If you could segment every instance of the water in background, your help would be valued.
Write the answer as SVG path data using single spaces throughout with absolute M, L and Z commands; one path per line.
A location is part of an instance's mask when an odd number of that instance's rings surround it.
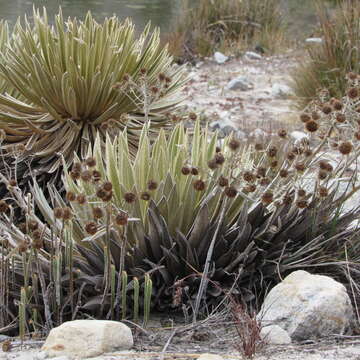
M 18 17 L 27 14 L 31 17 L 33 4 L 39 8 L 46 6 L 50 20 L 54 14 L 58 12 L 59 6 L 62 6 L 64 17 L 73 16 L 82 19 L 87 11 L 91 10 L 96 19 L 100 21 L 109 16 L 116 15 L 122 19 L 127 17 L 131 17 L 137 26 L 138 31 L 142 30 L 147 22 L 151 21 L 153 25 L 161 27 L 163 34 L 168 32 L 174 29 L 177 17 L 180 13 L 182 8 L 181 3 L 185 0 L 0 0 L 0 18 L 6 19 L 13 25 Z M 310 34 L 316 22 L 316 18 L 314 8 L 314 0 L 279 0 L 282 6 L 285 17 L 292 34 L 297 38 L 301 38 Z

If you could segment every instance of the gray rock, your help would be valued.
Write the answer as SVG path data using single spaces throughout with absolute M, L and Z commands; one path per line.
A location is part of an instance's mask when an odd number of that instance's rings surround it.
M 293 95 L 292 89 L 288 86 L 284 84 L 275 83 L 272 87 L 271 92 L 274 97 L 281 98 L 288 97 L 292 95 Z
M 220 52 L 215 52 L 214 55 L 214 59 L 217 64 L 224 64 L 229 58 Z
M 271 325 L 262 328 L 260 334 L 261 339 L 266 343 L 272 345 L 280 345 L 291 344 L 291 339 L 288 333 L 280 327 L 277 325 Z
M 223 360 L 223 357 L 219 355 L 215 354 L 210 354 L 206 353 L 204 354 L 203 354 L 196 359 L 199 360 Z
M 246 76 L 240 76 L 238 77 L 233 79 L 227 84 L 226 89 L 231 90 L 236 90 L 247 91 L 253 89 L 254 86 L 253 85 L 248 79 Z
M 354 315 L 351 302 L 345 287 L 340 283 L 329 277 L 320 275 L 313 275 L 305 271 L 295 271 L 288 276 L 280 283 L 273 288 L 266 297 L 258 316 L 263 326 L 276 324 L 286 331 L 293 340 L 305 340 L 327 336 L 331 334 L 345 334 L 349 329 Z
M 235 133 L 236 131 L 236 130 L 233 126 L 227 125 L 223 127 L 222 130 L 225 135 L 225 136 L 229 136 L 231 133 Z
M 6 340 L 10 339 L 10 337 L 5 335 L 1 335 L 0 333 L 0 342 L 2 342 Z
M 239 131 L 236 131 L 236 138 L 241 140 L 242 139 L 246 139 L 247 137 L 246 133 L 241 130 L 237 130 Z
M 262 56 L 259 54 L 251 51 L 247 51 L 245 54 L 245 56 L 249 59 L 258 60 L 262 59 Z
M 51 330 L 42 348 L 48 357 L 54 357 L 65 356 L 74 357 L 80 359 L 98 356 L 104 353 L 113 351 L 130 349 L 133 345 L 133 338 L 130 328 L 122 323 L 114 321 L 96 320 L 76 320 L 63 323 L 58 327 Z
M 319 44 L 323 42 L 323 39 L 322 38 L 314 37 L 312 38 L 308 38 L 304 41 L 307 43 L 315 43 Z

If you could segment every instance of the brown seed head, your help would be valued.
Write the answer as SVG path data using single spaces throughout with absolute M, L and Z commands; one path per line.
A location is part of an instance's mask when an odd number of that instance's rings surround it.
M 112 190 L 113 187 L 111 182 L 107 181 L 103 183 L 102 187 L 106 192 L 107 190 L 107 192 Z
M 221 152 L 221 147 L 218 146 L 217 145 L 215 150 L 217 154 L 218 153 Z
M 81 172 L 82 170 L 82 164 L 79 162 L 75 162 L 72 167 L 72 170 L 77 172 Z
M 93 182 L 97 183 L 98 182 L 101 180 L 101 173 L 99 171 L 95 170 L 93 170 L 92 174 Z
M 82 194 L 78 194 L 76 198 L 76 202 L 77 201 L 79 205 L 83 205 L 85 204 L 87 200 L 86 195 Z
M 356 140 L 360 140 L 360 131 L 358 131 L 354 133 L 354 136 Z
M 246 182 L 253 183 L 256 179 L 255 175 L 251 172 L 249 171 L 245 171 L 243 175 L 243 178 Z
M 76 196 L 75 193 L 71 192 L 73 191 L 68 191 L 66 194 L 66 199 L 71 202 L 75 201 L 76 200 Z
M 262 167 L 259 167 L 256 172 L 258 178 L 259 177 L 265 177 L 266 175 L 266 170 L 267 172 L 266 168 Z
M 155 95 L 158 94 L 160 89 L 157 87 L 155 86 L 154 86 L 150 87 L 150 89 L 151 93 Z
M 320 188 L 319 186 L 319 196 L 322 197 L 327 197 L 328 195 L 328 189 L 325 187 L 321 186 Z
M 273 201 L 273 193 L 270 191 L 266 191 L 262 196 L 261 201 L 262 199 L 263 204 L 267 205 L 272 203 Z
M 281 178 L 285 178 L 288 177 L 289 172 L 287 172 L 289 171 L 285 169 L 281 169 L 279 173 L 279 174 Z
M 270 163 L 270 167 L 274 169 L 275 168 L 278 166 L 278 162 L 279 161 L 275 160 L 271 162 Z
M 247 193 L 251 193 L 255 192 L 257 188 L 255 184 L 250 184 L 245 187 L 245 192 Z
M 331 113 L 332 111 L 332 107 L 328 104 L 324 104 L 322 108 L 322 112 L 327 115 Z
M 147 184 L 147 187 L 149 191 L 153 191 L 156 190 L 158 186 L 157 182 L 156 182 L 153 180 L 149 180 Z
M 307 123 L 306 122 L 311 120 L 311 119 L 310 115 L 306 113 L 302 113 L 301 115 L 300 113 L 300 119 L 303 123 Z
M 192 167 L 191 170 L 191 174 L 195 176 L 196 176 L 200 173 L 199 172 L 198 168 L 194 167 Z
M 236 197 L 238 191 L 237 190 L 234 186 L 229 186 L 225 187 L 225 188 L 224 192 L 227 197 L 232 198 Z
M 269 147 L 269 148 L 267 152 L 268 157 L 275 157 L 277 154 L 278 149 L 274 146 L 273 146 Z
M 88 167 L 92 167 L 91 168 L 96 166 L 96 159 L 92 157 L 88 157 L 90 158 L 87 158 L 85 162 Z
M 342 110 L 343 106 L 343 103 L 341 101 L 337 100 L 336 99 L 333 103 L 333 108 L 338 111 Z
M 229 183 L 228 179 L 223 176 L 220 176 L 218 182 L 219 186 L 222 187 L 227 187 Z
M 205 188 L 206 186 L 204 181 L 200 179 L 199 179 L 195 181 L 194 181 L 193 185 L 195 190 L 197 191 L 201 191 L 205 190 Z
M 306 122 L 305 127 L 307 131 L 312 132 L 316 132 L 319 128 L 319 126 L 317 122 L 313 120 L 309 120 L 311 121 Z
M 283 205 L 287 206 L 292 204 L 293 200 L 293 197 L 290 195 L 285 195 L 283 198 Z
M 54 208 L 53 213 L 54 213 L 54 217 L 57 219 L 62 219 L 63 217 L 63 209 L 59 207 L 55 207 L 57 208 Z
M 293 161 L 294 160 L 296 156 L 295 153 L 291 152 L 290 151 L 287 155 L 287 159 L 290 161 Z
M 197 117 L 196 113 L 192 112 L 190 113 L 189 114 L 189 119 L 193 121 L 194 121 L 198 118 Z
M 212 159 L 208 161 L 208 166 L 211 170 L 215 170 L 218 166 L 218 165 L 215 158 Z
M 4 213 L 8 211 L 9 210 L 9 206 L 6 202 L 5 200 L 0 200 L 0 213 Z
M 350 88 L 347 92 L 347 96 L 351 99 L 356 99 L 359 95 L 358 89 L 354 87 Z
M 103 200 L 106 197 L 107 193 L 101 186 L 100 188 L 98 188 L 96 192 L 96 196 Z
M 318 178 L 321 180 L 325 180 L 327 178 L 328 174 L 326 171 L 322 170 L 320 170 L 318 174 Z
M 228 146 L 232 151 L 235 151 L 239 149 L 240 145 L 240 141 L 234 138 L 233 138 L 229 141 Z
M 82 174 L 78 171 L 76 171 L 72 170 L 70 173 L 70 178 L 71 176 L 72 180 L 76 180 L 80 179 L 81 175 Z
M 41 239 L 42 235 L 42 232 L 38 229 L 34 231 L 33 230 L 32 235 L 33 239 L 37 240 Z
M 320 119 L 321 117 L 317 111 L 313 111 L 311 115 L 311 118 L 316 121 Z
M 254 145 L 256 151 L 262 151 L 264 148 L 263 144 L 259 143 L 256 143 L 255 146 Z
M 224 156 L 221 152 L 217 152 L 215 155 L 215 160 L 218 165 L 220 165 L 224 164 L 225 161 L 225 157 Z
M 339 113 L 337 114 L 336 115 L 336 121 L 340 123 L 344 123 L 346 121 L 346 117 L 345 114 Z
M 103 208 L 98 207 L 94 207 L 92 210 L 93 215 L 94 219 L 101 219 L 103 217 L 104 213 L 102 209 Z
M 42 249 L 44 244 L 42 239 L 41 237 L 39 238 L 34 238 L 34 239 L 31 244 L 34 249 L 38 250 Z
M 27 251 L 28 247 L 28 243 L 24 240 L 23 241 L 22 240 L 18 246 L 18 250 L 19 254 L 21 254 Z
M 124 194 L 124 200 L 128 203 L 132 203 L 136 201 L 136 194 L 131 192 L 128 192 Z
M 128 214 L 126 212 L 122 211 L 121 211 L 116 215 L 115 220 L 116 225 L 120 226 L 124 226 L 127 225 L 128 221 Z
M 151 199 L 151 195 L 147 192 L 143 192 L 140 194 L 140 198 L 145 201 L 149 201 Z
M 298 172 L 302 172 L 305 171 L 305 164 L 303 163 L 299 163 L 301 162 L 295 164 L 295 168 Z
M 278 132 L 278 136 L 281 138 L 286 138 L 287 134 L 287 131 L 284 129 L 280 129 Z
M 302 198 L 306 196 L 306 191 L 303 189 L 298 189 L 297 193 L 298 197 Z
M 28 221 L 28 228 L 30 231 L 34 231 L 38 229 L 39 225 L 39 224 L 36 220 L 32 219 Z
M 308 202 L 306 200 L 302 199 L 298 200 L 296 202 L 297 207 L 301 209 L 304 209 L 308 207 Z
M 305 156 L 308 157 L 312 156 L 313 153 L 311 149 L 306 149 L 304 153 Z
M 187 166 L 183 166 L 181 170 L 182 174 L 185 175 L 189 175 L 191 173 L 191 169 Z
M 113 192 L 111 191 L 107 192 L 106 191 L 106 195 L 102 198 L 102 201 L 107 202 L 111 201 L 113 194 Z
M 3 341 L 1 345 L 2 345 L 2 351 L 5 352 L 9 352 L 12 348 L 12 344 L 10 340 L 7 340 Z
M 263 178 L 261 178 L 259 182 L 260 185 L 263 186 L 268 186 L 270 183 L 271 182 L 269 178 L 265 177 Z M 250 190 L 249 192 L 251 192 Z
M 356 80 L 358 76 L 357 74 L 353 72 L 349 72 L 347 75 L 348 79 L 352 80 L 352 81 Z
M 70 220 L 72 217 L 73 216 L 72 211 L 69 207 L 64 207 L 63 210 L 63 218 L 66 222 L 66 220 Z
M 166 75 L 163 73 L 159 73 L 158 76 L 158 78 L 160 82 L 164 82 L 166 78 Z
M 338 150 L 339 150 L 341 154 L 346 155 L 350 154 L 352 152 L 353 148 L 352 142 L 346 141 L 339 144 Z
M 88 222 L 85 226 L 85 230 L 89 235 L 93 235 L 97 233 L 98 228 L 97 224 L 94 222 Z

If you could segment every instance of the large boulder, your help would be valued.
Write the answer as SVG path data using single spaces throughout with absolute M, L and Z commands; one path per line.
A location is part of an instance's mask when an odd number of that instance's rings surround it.
M 280 327 L 277 325 L 268 325 L 270 326 L 262 327 L 260 334 L 260 336 L 263 342 L 267 344 L 274 345 L 284 345 L 291 344 L 291 339 L 288 333 Z
M 42 348 L 48 357 L 68 356 L 72 358 L 87 358 L 97 356 L 107 352 L 112 352 L 118 350 L 125 350 L 130 349 L 133 345 L 133 338 L 130 328 L 120 322 L 100 320 L 76 320 L 63 323 L 58 327 L 51 330 Z
M 345 288 L 342 284 L 329 277 L 320 275 L 313 275 L 305 271 L 295 271 L 288 276 L 280 283 L 273 288 L 266 297 L 257 318 L 261 321 L 262 326 L 273 325 L 278 325 L 287 332 L 293 340 L 305 340 L 325 336 L 332 334 L 344 334 L 350 329 L 353 316 L 352 304 Z

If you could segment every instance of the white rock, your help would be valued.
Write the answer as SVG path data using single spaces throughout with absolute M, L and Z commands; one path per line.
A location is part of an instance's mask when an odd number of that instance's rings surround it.
M 35 359 L 39 360 L 43 360 L 46 359 L 47 355 L 46 352 L 42 351 L 38 352 L 35 356 Z
M 305 140 L 309 140 L 309 135 L 303 132 L 299 131 L 293 131 L 290 133 L 290 137 L 292 137 L 296 144 L 297 144 Z
M 120 322 L 99 320 L 77 320 L 64 323 L 58 327 L 51 330 L 41 350 L 47 353 L 47 357 L 53 357 L 66 356 L 80 358 L 85 358 L 97 356 L 107 352 L 130 349 L 133 345 L 133 338 L 130 328 Z
M 236 90 L 247 91 L 253 89 L 254 86 L 253 85 L 248 79 L 246 76 L 240 76 L 238 77 L 233 79 L 227 84 L 226 89 L 231 90 Z
M 260 334 L 261 339 L 266 343 L 272 345 L 282 345 L 289 344 L 291 343 L 291 339 L 288 333 L 280 327 L 277 325 L 271 325 L 262 328 Z
M 220 52 L 215 52 L 214 55 L 214 59 L 217 64 L 222 64 L 226 62 L 229 58 Z
M 266 135 L 265 131 L 259 128 L 257 128 L 250 133 L 250 137 L 261 138 L 266 137 Z
M 304 41 L 307 43 L 322 43 L 323 41 L 323 39 L 322 38 L 314 37 L 312 38 L 308 38 Z
M 10 337 L 5 335 L 1 335 L 0 333 L 0 342 L 2 342 L 8 339 L 10 339 Z
M 273 288 L 266 297 L 258 316 L 263 326 L 274 324 L 278 325 L 288 333 L 293 340 L 307 340 L 313 338 L 325 336 L 332 334 L 344 334 L 350 327 L 354 315 L 351 302 L 345 287 L 340 283 L 329 277 L 320 275 L 313 275 L 305 271 L 295 271 L 288 276 L 280 283 Z
M 199 357 L 198 356 L 197 360 L 223 360 L 223 357 L 219 355 L 214 354 L 210 354 L 207 353 L 203 354 Z
M 282 98 L 283 97 L 287 97 L 293 95 L 292 89 L 288 86 L 284 84 L 275 83 L 272 87 L 271 92 L 274 97 Z
M 263 58 L 262 57 L 260 54 L 254 52 L 248 51 L 245 54 L 245 56 L 249 59 L 259 60 Z

